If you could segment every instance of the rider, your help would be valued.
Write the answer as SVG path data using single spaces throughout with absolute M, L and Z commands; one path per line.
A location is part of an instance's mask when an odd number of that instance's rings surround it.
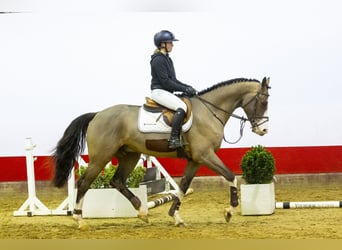
M 169 55 L 172 50 L 174 41 L 178 41 L 170 31 L 166 30 L 162 30 L 154 35 L 154 43 L 157 48 L 152 56 L 150 61 L 152 78 L 151 83 L 151 98 L 158 103 L 172 110 L 176 111 L 173 117 L 171 135 L 169 141 L 169 148 L 173 148 L 182 147 L 183 145 L 180 138 L 181 127 L 187 111 L 187 106 L 181 99 L 174 94 L 174 92 L 182 92 L 190 96 L 196 95 L 197 91 L 192 87 L 177 80 L 173 63 Z

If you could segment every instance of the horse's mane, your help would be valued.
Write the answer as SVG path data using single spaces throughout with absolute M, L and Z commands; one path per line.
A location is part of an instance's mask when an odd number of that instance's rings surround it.
M 242 82 L 259 82 L 260 84 L 260 81 L 255 79 L 240 78 L 236 78 L 234 79 L 233 79 L 221 82 L 214 85 L 203 90 L 198 93 L 198 95 L 201 95 L 216 89 L 221 87 L 237 83 Z

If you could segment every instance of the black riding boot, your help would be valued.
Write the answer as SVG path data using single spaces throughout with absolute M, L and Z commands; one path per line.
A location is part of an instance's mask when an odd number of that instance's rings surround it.
M 178 108 L 175 113 L 173 117 L 172 123 L 172 127 L 171 134 L 169 142 L 169 148 L 175 148 L 182 147 L 183 145 L 181 141 L 180 134 L 182 125 L 185 115 L 186 115 L 184 110 L 180 108 Z

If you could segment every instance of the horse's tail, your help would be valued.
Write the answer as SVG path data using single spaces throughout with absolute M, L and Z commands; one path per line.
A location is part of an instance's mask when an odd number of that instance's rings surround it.
M 55 171 L 53 180 L 53 184 L 57 187 L 61 187 L 65 184 L 76 161 L 79 156 L 83 151 L 85 146 L 86 133 L 89 123 L 94 117 L 97 113 L 86 113 L 74 119 L 66 129 L 62 137 L 59 141 L 53 153 L 53 158 L 55 167 Z

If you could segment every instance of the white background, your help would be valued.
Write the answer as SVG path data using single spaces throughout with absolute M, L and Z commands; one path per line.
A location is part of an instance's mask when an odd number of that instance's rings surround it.
M 219 82 L 238 77 L 261 79 L 265 76 L 271 77 L 271 87 L 269 109 L 269 134 L 260 137 L 250 132 L 249 123 L 245 127 L 243 139 L 235 146 L 223 143 L 221 147 L 248 147 L 258 144 L 274 146 L 341 145 L 342 137 L 341 127 L 342 121 L 341 109 L 342 32 L 341 1 L 326 0 L 250 1 L 159 1 L 155 0 L 131 1 L 39 1 L 1 0 L 0 12 L 21 12 L 0 14 L 0 156 L 23 155 L 25 138 L 32 137 L 37 146 L 35 153 L 39 155 L 49 155 L 70 122 L 80 114 L 100 110 L 119 103 L 141 104 L 150 93 L 150 56 L 154 50 L 153 35 L 163 29 L 170 29 L 180 41 L 176 43 L 171 54 L 179 80 L 192 85 L 199 91 Z M 232 141 L 239 137 L 239 121 L 231 119 L 225 129 L 226 138 Z M 237 110 L 236 114 L 242 114 L 242 110 Z

